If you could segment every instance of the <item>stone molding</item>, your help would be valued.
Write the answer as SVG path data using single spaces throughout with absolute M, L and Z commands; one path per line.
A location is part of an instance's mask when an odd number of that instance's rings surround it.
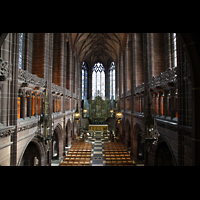
M 168 84 L 172 83 L 176 83 L 177 81 L 177 67 L 173 69 L 168 69 L 168 70 L 164 72 L 159 74 L 158 76 L 154 77 L 152 77 L 150 81 L 147 83 L 149 84 L 151 89 L 155 89 L 157 87 L 163 87 L 163 88 L 168 86 Z M 134 94 L 140 93 L 144 92 L 144 83 L 141 83 L 143 84 L 137 86 L 137 87 L 134 88 Z
M 45 85 L 46 81 L 42 78 L 40 78 L 36 75 L 29 73 L 27 70 L 19 69 L 18 78 L 18 80 L 22 81 L 22 83 L 29 83 L 34 85 L 37 86 L 44 88 L 45 88 Z
M 18 133 L 24 131 L 38 126 L 38 124 L 36 121 L 35 123 L 31 122 L 30 124 L 27 124 L 23 126 L 18 127 Z
M 9 136 L 14 133 L 15 126 L 7 126 L 5 127 L 0 127 L 0 138 L 3 138 Z
M 18 79 L 19 81 L 23 83 L 21 84 L 26 83 L 31 84 L 37 87 L 44 88 L 45 88 L 46 80 L 42 78 L 40 78 L 36 75 L 32 74 L 26 70 L 20 69 L 19 68 Z M 52 87 L 51 89 L 52 93 L 57 93 L 55 94 L 63 95 L 64 88 L 53 83 L 52 82 Z M 66 92 L 66 95 L 70 96 L 70 91 L 66 89 L 65 88 Z
M 168 69 L 168 70 L 164 72 L 159 74 L 159 75 L 155 77 L 151 77 L 153 78 L 149 81 L 148 85 L 149 84 L 151 89 L 153 89 L 159 86 L 162 87 L 166 87 L 169 83 L 173 83 L 176 82 L 177 78 L 177 68 L 173 68 L 175 69 Z

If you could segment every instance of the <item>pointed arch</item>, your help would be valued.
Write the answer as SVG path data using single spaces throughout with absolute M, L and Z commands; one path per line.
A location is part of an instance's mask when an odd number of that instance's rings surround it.
M 62 133 L 62 126 L 58 123 L 55 129 L 54 130 L 52 144 L 53 144 L 55 140 L 57 147 L 57 158 L 59 158 L 63 156 L 63 148 L 64 150 L 63 146 Z
M 142 130 L 139 124 L 137 123 L 136 123 L 133 130 L 131 140 L 131 155 L 135 158 L 140 160 L 144 158 L 144 145 L 142 145 L 142 139 L 140 135 L 140 132 L 142 132 Z

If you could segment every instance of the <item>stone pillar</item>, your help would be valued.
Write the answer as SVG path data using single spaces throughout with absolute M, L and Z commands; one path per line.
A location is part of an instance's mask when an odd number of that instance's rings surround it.
M 165 117 L 168 116 L 168 102 L 167 104 L 169 90 L 164 90 L 163 104 L 163 111 L 164 109 L 163 114 Z
M 32 91 L 30 90 L 28 90 L 27 95 L 27 117 L 31 117 L 32 115 Z
M 33 116 L 36 116 L 37 114 L 37 91 L 34 91 L 32 95 L 32 96 L 34 99 L 34 101 L 32 101 L 32 105 L 34 113 Z
M 175 116 L 175 90 L 176 92 L 175 88 L 171 88 L 170 93 L 170 99 L 169 104 L 170 116 L 172 120 Z
M 20 89 L 20 118 L 23 118 L 24 120 L 25 116 L 25 89 Z
M 2 97 L 1 102 L 1 123 L 5 126 L 7 126 L 7 101 L 8 85 L 7 81 L 4 81 L 3 85 L 2 83 L 2 95 L 1 99 Z
M 164 92 L 163 91 L 159 91 L 159 116 L 162 116 L 164 114 L 163 111 L 164 107 L 163 109 L 163 102 L 164 104 L 163 100 L 164 96 Z

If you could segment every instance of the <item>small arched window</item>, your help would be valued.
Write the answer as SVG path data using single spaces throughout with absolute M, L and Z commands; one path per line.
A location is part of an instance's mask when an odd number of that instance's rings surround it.
M 174 67 L 177 67 L 177 37 L 176 33 L 173 33 L 173 49 L 174 53 L 173 51 L 174 55 Z
M 24 60 L 22 60 L 23 52 L 23 33 L 20 33 L 19 47 L 19 69 L 23 69 L 22 61 Z
M 87 69 L 86 64 L 87 63 L 83 62 L 82 67 L 82 100 L 84 100 L 84 98 L 87 98 Z
M 114 62 L 111 63 L 110 72 L 110 99 L 114 98 L 112 99 L 115 100 L 115 66 Z

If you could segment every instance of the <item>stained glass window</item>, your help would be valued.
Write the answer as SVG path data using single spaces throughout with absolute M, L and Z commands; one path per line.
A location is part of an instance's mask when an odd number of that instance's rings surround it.
M 98 62 L 98 63 L 95 64 L 93 68 L 92 77 L 92 97 L 93 99 L 98 95 L 102 97 L 102 99 L 106 100 L 105 99 L 105 69 L 102 64 Z
M 87 68 L 85 62 L 83 62 L 82 67 L 82 98 L 83 100 L 85 96 L 87 99 Z
M 110 99 L 112 99 L 112 97 L 115 101 L 115 66 L 114 62 L 111 63 L 110 72 Z
M 87 70 L 85 70 L 85 97 L 87 97 Z
M 82 99 L 84 99 L 85 91 L 84 89 L 86 88 L 83 86 L 85 86 L 84 81 L 85 78 L 84 73 L 84 69 L 82 69 Z
M 177 40 L 176 33 L 173 33 L 173 42 L 174 46 L 173 44 L 174 48 L 174 67 L 177 67 Z
M 20 33 L 19 47 L 19 69 L 22 69 L 22 61 L 23 47 L 23 33 Z

